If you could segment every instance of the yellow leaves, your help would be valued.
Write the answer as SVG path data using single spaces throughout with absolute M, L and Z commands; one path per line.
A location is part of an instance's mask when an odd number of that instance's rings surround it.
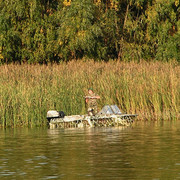
M 70 6 L 71 4 L 71 0 L 64 0 L 63 4 L 66 6 Z
M 173 36 L 176 32 L 177 31 L 175 26 L 174 25 L 168 30 L 170 31 L 168 31 L 171 36 Z
M 110 0 L 110 7 L 116 10 L 117 12 L 118 8 L 118 2 L 114 0 Z
M 179 4 L 180 1 L 178 0 L 156 0 L 156 3 L 154 3 L 160 6 L 161 5 L 165 5 L 165 4 L 169 6 L 172 6 L 170 5 L 175 4 L 176 8 L 180 3 Z
M 59 44 L 60 46 L 64 44 L 63 43 L 62 41 L 59 41 Z
M 175 6 L 177 7 L 179 4 L 179 0 L 175 0 Z
M 78 31 L 77 36 L 80 37 L 85 37 L 85 35 L 86 31 L 85 31 L 81 30 L 83 31 Z
M 118 8 L 118 0 L 107 0 L 106 3 L 106 8 L 107 7 L 113 9 L 115 9 L 117 12 Z M 102 2 L 102 0 L 94 0 L 95 5 L 99 6 L 102 4 L 100 3 L 105 3 L 105 2 Z
M 139 2 L 136 3 L 136 4 L 138 8 L 143 9 L 143 5 Z
M 70 34 L 71 30 L 71 28 L 67 27 L 65 30 L 65 36 L 68 36 Z
M 94 0 L 94 2 L 98 7 L 101 3 L 101 0 Z
M 2 50 L 0 48 L 0 59 L 3 59 Z
M 42 27 L 40 30 L 40 33 L 43 33 L 44 32 Z
M 151 7 L 150 6 L 146 12 L 147 18 L 149 22 L 155 21 L 153 20 L 156 19 L 158 15 L 158 14 L 155 8 Z

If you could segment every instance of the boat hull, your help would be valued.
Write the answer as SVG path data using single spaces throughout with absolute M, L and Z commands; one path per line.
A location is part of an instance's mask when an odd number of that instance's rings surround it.
M 54 117 L 48 119 L 48 121 L 50 128 L 71 128 L 90 127 L 103 127 L 122 126 L 130 126 L 133 122 L 137 115 L 126 114 L 122 114 L 120 115 L 100 115 L 96 116 L 80 115 L 65 116 L 64 118 L 60 118 Z

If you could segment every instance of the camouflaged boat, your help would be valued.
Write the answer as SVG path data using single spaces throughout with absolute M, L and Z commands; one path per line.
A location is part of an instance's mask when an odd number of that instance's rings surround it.
M 138 114 L 125 114 L 121 112 L 117 105 L 107 105 L 103 107 L 101 111 L 94 116 L 82 115 L 77 115 L 65 116 L 64 112 L 63 111 L 59 111 L 51 110 L 47 112 L 47 118 L 50 128 L 57 128 L 55 127 L 66 128 L 85 127 L 100 127 L 119 126 L 128 126 L 132 124 L 134 119 L 137 115 Z

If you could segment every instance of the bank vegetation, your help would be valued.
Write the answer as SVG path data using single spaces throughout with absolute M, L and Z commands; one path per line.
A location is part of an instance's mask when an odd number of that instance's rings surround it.
M 0 66 L 0 126 L 6 127 L 23 126 L 42 126 L 46 125 L 46 114 L 48 110 L 63 110 L 67 115 L 76 114 L 86 114 L 85 104 L 83 96 L 86 94 L 89 87 L 93 88 L 95 92 L 101 96 L 98 104 L 100 110 L 105 104 L 117 104 L 123 112 L 132 113 L 136 113 L 139 115 L 138 120 L 174 120 L 179 118 L 180 106 L 179 102 L 180 92 L 180 86 L 179 82 L 180 68 L 176 60 L 170 63 L 154 62 L 149 63 L 144 61 L 139 63 L 135 62 L 122 62 L 118 61 L 100 62 L 96 62 L 91 60 L 85 61 L 80 61 L 71 61 L 67 63 L 54 64 L 50 65 L 31 65 L 27 64 L 17 65 L 13 64 Z
M 85 58 L 97 60 L 101 60 L 118 59 L 122 61 L 139 61 L 143 59 L 147 61 L 154 59 L 161 61 L 170 61 L 173 59 L 180 61 L 180 0 L 92 0 L 4 0 L 0 2 L 0 63 L 20 62 L 21 63 L 43 63 L 67 61 L 74 59 L 80 59 Z

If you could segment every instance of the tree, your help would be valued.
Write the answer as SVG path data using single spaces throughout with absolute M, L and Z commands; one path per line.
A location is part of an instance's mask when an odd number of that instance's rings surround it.
M 0 62 L 14 62 L 45 63 L 64 60 L 79 59 L 85 57 L 102 60 L 117 59 L 125 61 L 145 59 L 169 60 L 172 59 L 180 60 L 180 5 L 179 0 L 100 0 L 5 0 L 0 2 Z
M 2 51 L 2 56 L 4 57 L 6 61 L 10 61 L 10 62 L 18 60 L 20 57 L 21 59 L 21 48 L 20 50 L 21 44 L 21 33 L 20 35 L 21 27 L 21 23 L 24 18 L 24 14 L 25 14 L 23 6 L 24 1 L 11 1 L 5 0 L 0 2 L 0 43 Z
M 146 12 L 147 16 L 147 31 L 146 35 L 147 43 L 148 44 L 152 54 L 156 59 L 161 60 L 175 59 L 180 60 L 180 9 L 180 5 L 179 1 L 175 0 L 158 0 L 160 1 L 155 1 L 149 8 Z
M 0 2 L 0 44 L 2 51 L 2 55 L 7 63 L 8 62 L 23 61 L 32 63 L 36 62 L 43 63 L 49 61 L 55 61 L 57 57 L 57 49 L 55 45 L 56 37 L 56 17 L 57 1 L 52 0 L 45 1 L 47 0 L 32 0 L 34 1 L 26 0 L 6 0 Z
M 97 51 L 100 47 L 98 42 L 102 35 L 102 31 L 99 25 L 99 21 L 97 16 L 96 13 L 96 8 L 92 1 L 90 0 L 75 0 L 77 1 L 72 1 L 70 6 L 63 7 L 63 11 L 59 10 L 59 22 L 60 26 L 58 30 L 58 43 L 60 50 L 60 52 L 59 57 L 64 59 L 67 60 L 74 58 L 81 58 L 84 56 L 93 57 L 94 59 L 97 55 Z

